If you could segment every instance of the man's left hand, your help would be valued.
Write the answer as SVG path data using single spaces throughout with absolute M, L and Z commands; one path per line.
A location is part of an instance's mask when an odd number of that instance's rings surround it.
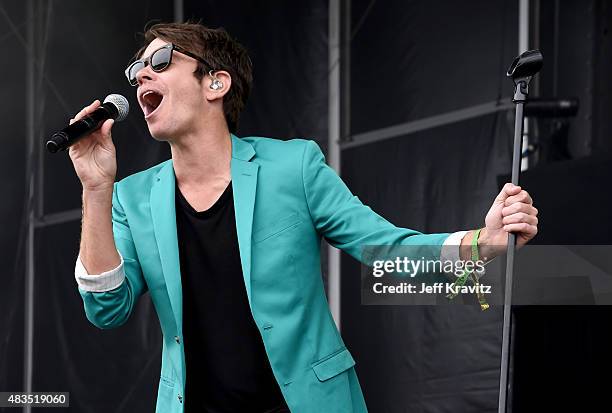
M 517 248 L 524 245 L 536 235 L 538 230 L 537 226 L 538 222 L 537 215 L 538 211 L 533 205 L 533 201 L 530 195 L 519 186 L 507 183 L 495 199 L 485 218 L 485 227 L 481 232 L 478 242 L 480 250 L 484 250 L 482 255 L 487 255 L 491 258 L 496 255 L 502 253 L 503 247 L 507 247 L 508 233 L 516 233 Z

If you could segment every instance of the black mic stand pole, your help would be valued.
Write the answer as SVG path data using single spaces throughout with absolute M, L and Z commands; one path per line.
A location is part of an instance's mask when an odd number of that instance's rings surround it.
M 519 185 L 523 128 L 524 121 L 523 108 L 529 92 L 528 87 L 532 78 L 541 68 L 543 60 L 542 54 L 537 49 L 523 53 L 516 58 L 508 70 L 507 76 L 513 79 L 515 86 L 513 101 L 516 105 L 515 124 L 511 181 L 514 185 Z M 512 295 L 514 261 L 516 246 L 516 237 L 515 233 L 508 233 L 506 276 L 504 298 L 501 365 L 500 378 L 500 389 L 498 409 L 498 413 L 505 413 L 507 404 L 510 339 Z

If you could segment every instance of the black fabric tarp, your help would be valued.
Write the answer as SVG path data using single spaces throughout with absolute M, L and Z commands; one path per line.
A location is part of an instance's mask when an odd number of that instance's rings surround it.
M 310 0 L 306 2 L 290 2 L 281 0 L 265 1 L 232 0 L 223 2 L 208 0 L 206 1 L 185 1 L 185 18 L 201 18 L 208 26 L 225 28 L 246 47 L 252 60 L 254 69 L 254 82 L 250 101 L 241 118 L 240 131 L 242 135 L 266 136 L 281 139 L 300 137 L 316 140 L 324 150 L 327 145 L 328 82 L 327 44 L 328 2 L 323 0 Z
M 517 50 L 518 1 L 352 1 L 351 93 L 350 132 L 357 134 L 508 97 L 513 89 L 503 74 Z M 501 337 L 501 311 L 494 308 L 484 313 L 473 307 L 380 307 L 360 305 L 359 265 L 346 255 L 342 260 L 342 334 L 357 363 L 357 370 L 370 412 L 495 412 L 497 404 Z M 78 220 L 39 228 L 35 231 L 34 352 L 33 391 L 70 391 L 71 412 L 152 412 L 159 373 L 161 344 L 159 326 L 148 296 L 144 296 L 130 322 L 117 330 L 100 331 L 86 321 L 73 276 L 80 231 Z M 352 191 L 373 209 L 397 225 L 429 232 L 446 232 L 482 226 L 487 209 L 498 190 L 499 176 L 509 172 L 513 114 L 499 112 L 343 151 L 342 175 Z M 151 20 L 173 20 L 173 3 L 156 0 L 116 3 L 47 0 L 36 3 L 37 64 L 43 72 L 37 94 L 37 135 L 41 137 L 64 126 L 83 105 L 114 92 L 126 95 L 133 109 L 128 121 L 115 125 L 114 136 L 118 157 L 118 180 L 169 158 L 169 149 L 150 138 L 131 89 L 123 78 L 123 69 L 138 45 L 136 34 Z M 199 19 L 212 26 L 224 26 L 248 47 L 254 63 L 255 85 L 237 134 L 280 138 L 307 137 L 326 147 L 328 75 L 335 62 L 328 62 L 328 1 L 210 1 L 184 1 L 185 17 Z M 1 83 L 4 150 L 0 151 L 4 196 L 0 249 L 5 266 L 0 291 L 0 391 L 23 390 L 24 318 L 25 167 L 26 137 L 25 117 L 26 17 L 24 3 L 0 0 L 0 41 L 11 63 L 4 66 Z M 565 32 L 576 10 L 584 28 L 594 21 L 605 46 L 592 55 L 600 63 L 591 73 L 605 86 L 608 42 L 606 2 L 594 1 L 589 13 L 575 0 L 561 16 L 563 38 L 577 42 L 560 49 L 559 64 L 572 59 L 572 50 L 582 51 L 577 61 L 587 59 L 595 44 L 587 38 L 588 32 Z M 66 154 L 44 155 L 41 170 L 44 214 L 80 209 L 81 188 Z M 588 105 L 598 124 L 585 113 L 579 124 L 594 128 L 591 148 L 608 148 L 607 91 Z M 539 375 L 544 381 L 553 359 L 544 360 L 545 346 L 530 354 L 529 328 L 516 341 L 527 357 L 517 361 L 517 374 L 526 374 L 529 362 L 540 359 Z M 591 347 L 574 346 L 581 351 L 595 349 L 585 362 L 609 366 L 596 326 L 606 318 L 599 312 L 584 332 Z M 578 156 L 590 150 L 581 143 L 581 129 L 573 131 Z M 542 336 L 545 344 L 564 337 L 551 329 Z M 574 65 L 558 72 L 558 81 L 571 78 Z M 582 78 L 566 92 L 590 86 Z M 580 325 L 580 313 L 573 313 L 569 325 Z M 584 375 L 593 370 L 583 365 L 573 371 Z M 523 388 L 523 401 L 538 395 Z M 543 2 L 542 12 L 550 11 L 552 1 Z M 591 20 L 593 10 L 603 11 L 600 18 Z M 589 50 L 581 47 L 580 39 L 588 39 Z M 542 90 L 551 90 L 551 83 L 541 82 Z M 543 46 L 548 47 L 551 38 L 542 37 Z M 565 325 L 559 320 L 553 327 L 560 329 Z
M 103 99 L 108 93 L 121 93 L 130 99 L 132 114 L 129 120 L 115 128 L 114 137 L 119 154 L 120 178 L 144 165 L 151 165 L 160 159 L 160 151 L 146 146 L 144 122 L 138 119 L 134 94 L 123 78 L 123 69 L 137 45 L 135 35 L 151 17 L 171 19 L 172 7 L 162 2 L 124 3 L 113 8 L 99 2 L 55 1 L 34 2 L 34 21 L 27 21 L 25 3 L 3 1 L 2 6 L 5 32 L 2 41 L 11 52 L 10 76 L 3 76 L 1 91 L 12 94 L 2 101 L 22 102 L 6 107 L 4 143 L 9 143 L 2 152 L 0 167 L 5 178 L 3 190 L 11 201 L 3 204 L 3 228 L 9 229 L 0 236 L 4 252 L 10 252 L 9 265 L 2 275 L 1 304 L 0 390 L 5 391 L 23 391 L 25 278 L 25 243 L 27 228 L 27 203 L 24 198 L 26 168 L 26 114 L 25 75 L 28 26 L 34 26 L 35 79 L 36 83 L 34 125 L 36 141 L 33 170 L 43 195 L 38 197 L 38 189 L 31 202 L 41 206 L 44 214 L 80 210 L 80 186 L 66 152 L 52 155 L 43 152 L 44 137 L 53 130 L 61 129 L 76 112 L 96 98 Z M 32 391 L 70 391 L 70 411 L 86 412 L 111 411 L 151 411 L 154 407 L 156 384 L 160 365 L 161 335 L 148 298 L 143 299 L 129 326 L 110 332 L 98 330 L 86 320 L 74 278 L 74 264 L 78 250 L 80 223 L 78 219 L 51 226 L 38 227 L 34 232 L 33 358 Z M 131 153 L 143 156 L 130 162 L 126 155 Z M 43 169 L 38 169 L 37 155 L 41 152 Z M 17 183 L 23 187 L 13 189 Z
M 357 371 L 369 409 L 373 412 L 443 412 L 450 411 L 473 412 L 493 411 L 497 405 L 501 338 L 501 309 L 494 307 L 485 312 L 474 306 L 430 307 L 408 306 L 365 306 L 360 303 L 360 265 L 346 255 L 342 261 L 342 294 L 341 307 L 343 336 L 358 362 Z M 354 193 L 365 203 L 396 225 L 426 232 L 450 232 L 482 226 L 485 214 L 498 190 L 497 175 L 506 171 L 510 167 L 509 142 L 512 134 L 511 125 L 504 112 L 437 128 L 344 151 L 342 172 L 345 180 Z
M 150 412 L 154 410 L 161 359 L 161 334 L 158 321 L 148 294 L 142 297 L 130 322 L 116 330 L 99 330 L 86 320 L 74 277 L 74 264 L 78 253 L 80 224 L 78 220 L 38 228 L 35 233 L 34 333 L 33 391 L 70 391 L 70 412 Z M 160 1 L 123 2 L 112 7 L 103 2 L 59 1 L 36 2 L 35 36 L 39 40 L 38 63 L 44 74 L 37 96 L 37 108 L 41 114 L 36 125 L 42 148 L 44 135 L 65 126 L 72 116 L 95 98 L 102 99 L 109 93 L 120 93 L 128 98 L 132 109 L 128 119 L 114 126 L 113 137 L 117 150 L 119 179 L 169 158 L 169 146 L 150 138 L 133 90 L 124 78 L 123 70 L 142 39 L 137 35 L 149 21 L 173 21 L 173 3 Z M 185 18 L 200 19 L 210 27 L 224 26 L 248 48 L 255 66 L 255 85 L 240 125 L 238 135 L 256 134 L 281 138 L 298 137 L 316 138 L 324 148 L 327 130 L 327 2 L 312 2 L 301 8 L 282 2 L 233 2 L 231 12 L 225 3 L 184 1 Z M 11 196 L 2 205 L 4 231 L 0 235 L 3 262 L 9 263 L 2 277 L 3 286 L 0 290 L 0 329 L 4 332 L 0 344 L 0 391 L 23 391 L 25 218 L 24 213 L 26 132 L 25 123 L 25 57 L 26 5 L 0 0 L 0 17 L 6 24 L 0 40 L 14 61 L 3 74 L 1 92 L 10 105 L 2 105 L 5 130 L 1 167 L 5 177 L 3 191 Z M 81 187 L 66 153 L 44 154 L 42 171 L 43 213 L 49 214 L 81 209 Z
M 490 1 L 483 0 L 457 1 L 434 0 L 430 1 L 408 0 L 396 0 L 373 2 L 369 0 L 352 0 L 351 95 L 351 133 L 356 134 L 496 100 L 511 93 L 511 86 L 503 75 L 516 54 L 517 44 L 518 3 L 510 0 Z
M 496 100 L 511 95 L 512 85 L 505 77 L 505 70 L 516 54 L 518 3 L 510 1 L 488 2 L 404 1 L 372 2 L 352 1 L 351 98 L 351 134 L 359 134 Z M 440 307 L 360 306 L 360 266 L 345 255 L 342 261 L 342 334 L 357 360 L 357 369 L 370 412 L 480 412 L 497 410 L 502 314 L 498 307 L 483 313 L 476 307 Z M 483 226 L 485 213 L 498 192 L 497 175 L 509 172 L 513 116 L 505 111 L 345 150 L 342 155 L 342 175 L 349 186 L 360 199 L 394 224 L 427 232 L 450 232 Z
M 75 290 L 75 282 L 71 274 L 78 249 L 80 225 L 78 222 L 51 226 L 37 231 L 36 255 L 34 371 L 32 388 L 38 391 L 70 391 L 70 411 L 95 412 L 111 411 L 115 412 L 154 411 L 155 399 L 160 366 L 161 337 L 159 323 L 154 314 L 154 308 L 148 296 L 140 300 L 134 313 L 126 324 L 117 329 L 101 330 L 91 325 L 84 316 L 82 300 Z
M 511 85 L 503 74 L 516 52 L 517 2 L 416 2 L 384 2 L 353 1 L 354 40 L 352 50 L 352 133 L 360 133 L 492 100 L 511 94 Z M 360 268 L 354 260 L 344 256 L 342 275 L 342 307 L 343 335 L 358 362 L 357 370 L 371 412 L 480 412 L 497 410 L 501 340 L 501 309 L 493 308 L 484 314 L 475 308 L 390 307 L 360 306 Z M 343 151 L 343 177 L 362 200 L 396 224 L 429 232 L 482 227 L 484 215 L 510 170 L 511 113 L 500 113 Z M 611 339 L 606 323 L 611 313 L 607 307 L 519 307 L 514 313 L 514 348 L 509 405 L 512 411 L 604 411 L 607 407 L 604 378 L 612 363 L 608 350 Z M 579 116 L 570 119 L 569 152 L 574 158 L 609 151 L 609 109 L 609 77 L 609 4 L 599 1 L 550 2 L 532 2 L 532 46 L 541 47 L 545 57 L 544 69 L 534 83 L 533 94 L 545 97 L 580 97 Z M 593 157 L 549 165 L 540 165 L 524 174 L 523 186 L 532 193 L 542 221 L 536 244 L 609 244 L 609 194 L 603 189 L 609 181 L 609 159 Z M 535 124 L 534 135 L 549 132 Z M 369 18 L 360 24 L 369 7 Z M 497 118 L 497 128 L 488 127 Z
M 0 341 L 0 391 L 20 390 L 22 386 L 23 354 L 23 323 L 24 313 L 23 300 L 25 292 L 23 258 L 25 215 L 23 209 L 25 202 L 25 162 L 26 156 L 25 133 L 25 93 L 25 50 L 20 42 L 25 36 L 25 25 L 21 24 L 25 19 L 25 8 L 16 2 L 2 1 L 0 19 L 3 23 L 0 30 L 0 44 L 7 55 L 12 57 L 14 64 L 3 65 L 0 92 L 1 101 L 0 114 L 4 130 L 1 139 L 3 147 L 0 151 L 0 172 L 4 178 L 2 182 L 3 195 L 0 204 L 0 215 L 2 219 L 2 229 L 0 233 L 0 259 L 4 265 L 0 278 L 3 286 L 0 290 L 0 330 L 2 335 Z M 12 19 L 12 25 L 7 22 L 7 15 Z
M 612 335 L 609 323 L 612 318 L 612 306 L 522 306 L 514 309 L 513 406 L 515 412 L 532 411 L 604 411 L 609 404 L 606 377 L 612 368 L 612 354 L 610 350 Z M 612 179 L 612 158 L 606 154 L 600 153 L 593 156 L 539 166 L 522 174 L 522 185 L 528 188 L 537 201 L 541 222 L 538 236 L 533 244 L 546 245 L 612 245 L 612 222 L 609 218 L 612 193 L 606 189 Z M 588 214 L 583 210 L 588 202 Z

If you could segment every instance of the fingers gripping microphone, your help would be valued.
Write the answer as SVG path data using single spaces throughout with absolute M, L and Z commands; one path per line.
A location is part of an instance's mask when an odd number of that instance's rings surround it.
M 58 132 L 54 133 L 50 139 L 46 142 L 46 147 L 49 152 L 54 153 L 60 150 L 65 150 L 70 146 L 77 142 L 78 140 L 100 128 L 101 124 L 108 119 L 115 119 L 115 121 L 122 121 L 127 117 L 129 110 L 129 104 L 127 100 L 124 96 L 117 94 L 110 94 L 105 98 L 104 103 L 89 115 L 75 122 Z

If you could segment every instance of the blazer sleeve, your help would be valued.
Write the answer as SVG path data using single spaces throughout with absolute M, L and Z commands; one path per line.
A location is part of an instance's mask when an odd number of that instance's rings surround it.
M 364 253 L 364 246 L 381 247 L 413 246 L 412 252 L 431 259 L 439 259 L 442 245 L 450 234 L 446 233 L 427 234 L 411 229 L 397 227 L 365 205 L 351 192 L 335 171 L 326 164 L 324 156 L 319 147 L 314 141 L 306 141 L 303 157 L 302 168 L 304 192 L 312 220 L 318 232 L 332 245 L 344 251 L 365 264 L 371 264 L 372 256 Z M 380 250 L 378 247 L 367 250 Z
M 128 220 L 120 201 L 119 190 L 119 184 L 115 182 L 113 191 L 112 206 L 112 219 L 114 239 L 118 251 L 122 259 L 122 264 L 111 272 L 119 281 L 117 287 L 106 291 L 98 291 L 94 288 L 89 288 L 79 281 L 79 292 L 83 300 L 85 312 L 88 319 L 96 326 L 103 329 L 113 328 L 123 325 L 132 313 L 139 298 L 147 289 L 142 273 Z M 97 276 L 90 275 L 86 278 L 93 278 Z

